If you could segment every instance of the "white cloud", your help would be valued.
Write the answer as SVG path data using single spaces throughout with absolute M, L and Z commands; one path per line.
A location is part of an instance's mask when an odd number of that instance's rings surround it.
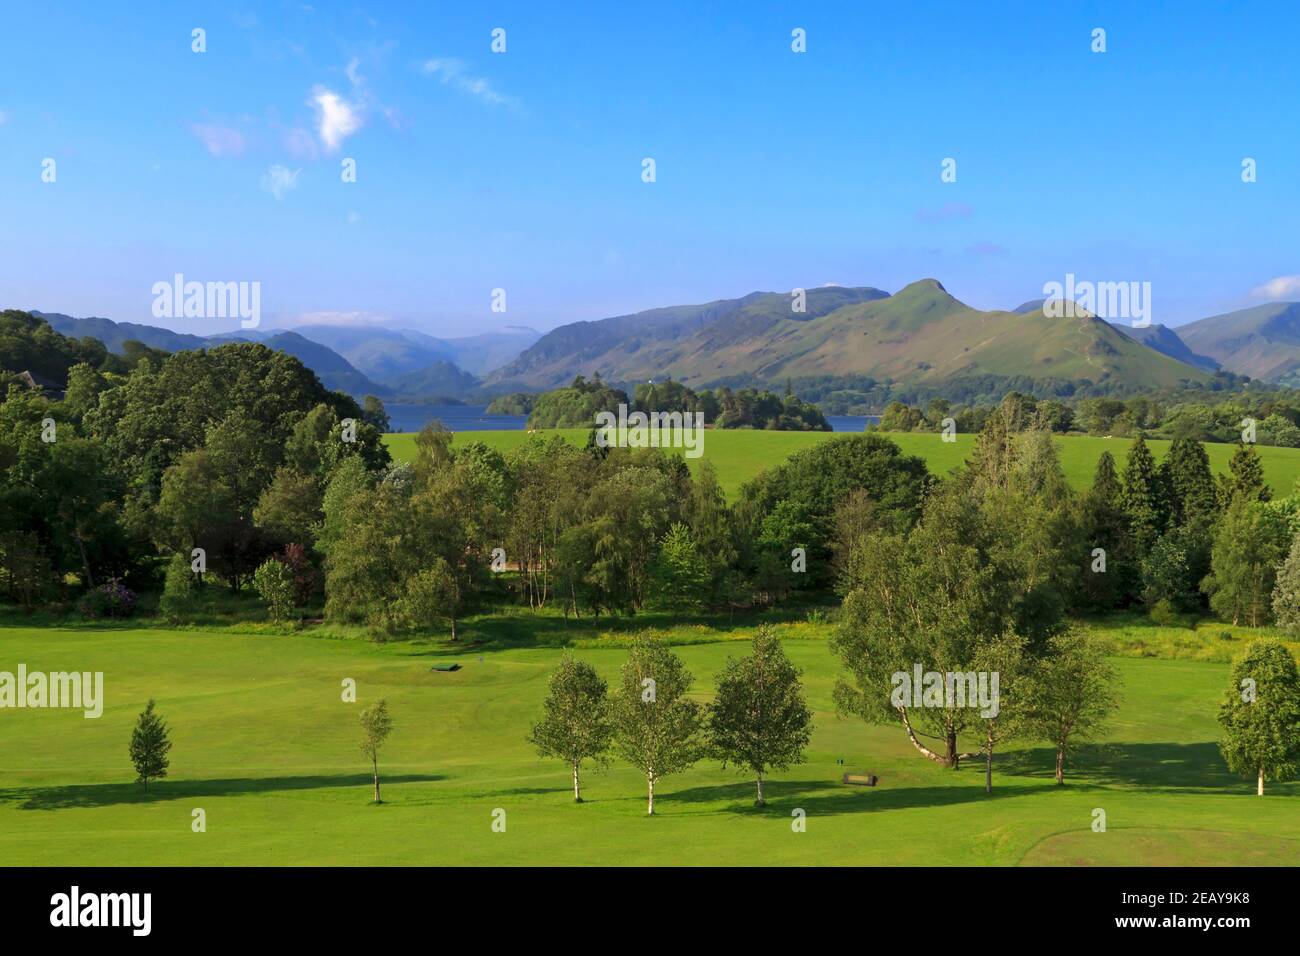
M 364 80 L 359 73 L 360 59 L 354 56 L 346 66 L 345 72 L 349 80 L 353 87 L 358 87 L 364 84 Z
M 245 141 L 243 136 L 238 130 L 217 124 L 208 124 L 192 123 L 189 130 L 202 142 L 212 156 L 217 157 L 242 155 L 245 148 Z
M 1253 296 L 1273 300 L 1285 299 L 1291 297 L 1300 296 L 1300 275 L 1278 276 L 1251 291 Z
M 359 109 L 345 100 L 338 94 L 323 87 L 316 87 L 313 91 L 310 103 L 316 110 L 318 135 L 328 152 L 336 151 L 341 145 L 344 139 L 359 130 L 363 122 Z
M 427 60 L 420 66 L 420 72 L 427 76 L 437 77 L 444 85 L 450 85 L 459 90 L 492 105 L 517 105 L 515 98 L 497 92 L 487 79 L 467 74 L 463 62 L 455 59 L 436 58 Z
M 298 176 L 301 170 L 290 170 L 278 163 L 269 167 L 261 179 L 261 188 L 272 195 L 278 201 L 282 200 L 284 195 L 296 187 Z

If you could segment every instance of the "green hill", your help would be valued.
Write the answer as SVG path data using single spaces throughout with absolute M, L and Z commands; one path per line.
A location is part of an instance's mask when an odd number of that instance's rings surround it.
M 1177 328 L 1178 336 L 1195 352 L 1212 358 L 1231 371 L 1268 381 L 1278 381 L 1295 375 L 1300 369 L 1300 302 L 1277 302 L 1205 318 Z
M 888 296 L 875 289 L 809 289 L 806 313 L 792 313 L 789 293 L 755 293 L 741 299 L 658 310 L 594 322 L 575 323 L 553 331 L 486 380 L 487 387 L 549 388 L 577 374 L 600 373 L 607 382 L 625 383 L 669 376 L 694 388 L 745 381 L 770 385 L 817 376 L 863 376 L 894 385 L 933 384 L 990 376 L 1027 378 L 1071 385 L 1098 385 L 1135 390 L 1209 381 L 1210 373 L 1159 353 L 1094 317 L 1049 318 L 1040 310 L 983 312 L 958 301 L 936 280 L 926 278 Z

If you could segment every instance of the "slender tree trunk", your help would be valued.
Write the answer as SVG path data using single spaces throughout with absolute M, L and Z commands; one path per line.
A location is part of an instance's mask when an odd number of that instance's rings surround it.
M 928 758 L 936 762 L 947 765 L 948 761 L 945 757 L 932 751 L 919 741 L 910 723 L 905 706 L 898 708 L 903 724 L 911 742 L 918 751 Z
M 992 758 L 994 741 L 992 734 L 988 734 L 986 739 L 987 743 L 986 750 L 986 763 L 985 786 L 986 794 L 991 794 L 992 788 Z
M 1056 754 L 1055 779 L 1058 785 L 1063 784 L 1063 767 L 1065 751 L 1063 746 L 1058 746 Z
M 1264 768 L 1261 766 L 1259 770 L 1257 788 L 1257 795 L 1260 796 L 1264 795 Z
M 654 815 L 654 792 L 655 778 L 653 772 L 647 773 L 648 789 L 648 815 Z
M 451 636 L 451 642 L 457 642 L 456 619 L 454 615 L 450 616 Z
M 94 588 L 94 583 L 87 557 L 85 549 L 84 542 L 79 530 L 74 526 L 74 536 L 81 558 L 86 579 L 86 584 L 88 588 Z
M 957 753 L 957 736 L 955 728 L 953 726 L 951 718 L 948 718 L 946 726 L 946 746 L 947 750 L 946 757 L 947 764 L 954 770 L 959 769 L 959 757 Z
M 577 761 L 572 764 L 574 799 L 575 803 L 579 803 L 583 800 L 580 795 L 579 780 L 579 765 Z
M 764 806 L 765 802 L 763 790 L 763 781 L 762 774 L 760 771 L 757 775 L 756 785 L 757 783 L 757 798 L 755 802 L 755 806 Z
M 377 756 L 373 758 L 374 799 L 375 803 L 381 803 L 379 778 L 377 770 Z

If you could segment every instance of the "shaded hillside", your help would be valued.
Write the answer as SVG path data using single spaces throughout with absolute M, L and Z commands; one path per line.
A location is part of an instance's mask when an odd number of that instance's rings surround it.
M 1290 377 L 1300 368 L 1300 302 L 1278 302 L 1205 318 L 1178 328 L 1177 333 L 1192 351 L 1212 358 L 1231 371 L 1269 381 Z
M 1211 371 L 1217 370 L 1219 363 L 1211 357 L 1193 352 L 1173 329 L 1161 324 L 1155 324 L 1145 327 L 1136 327 L 1123 323 L 1110 323 L 1117 329 L 1131 338 L 1163 354 L 1182 362 Z
M 1095 317 L 1049 318 L 1040 309 L 1018 312 L 976 310 L 955 299 L 934 279 L 915 282 L 891 296 L 874 289 L 829 288 L 809 290 L 807 314 L 791 315 L 789 293 L 759 293 L 700 306 L 682 306 L 591 322 L 574 323 L 547 334 L 515 361 L 486 378 L 485 388 L 549 388 L 578 374 L 599 374 L 611 382 L 634 382 L 669 376 L 694 388 L 741 380 L 771 384 L 817 376 L 863 376 L 893 384 L 921 384 L 984 376 L 1025 377 L 1149 388 L 1210 380 L 1209 373 L 1150 349 Z

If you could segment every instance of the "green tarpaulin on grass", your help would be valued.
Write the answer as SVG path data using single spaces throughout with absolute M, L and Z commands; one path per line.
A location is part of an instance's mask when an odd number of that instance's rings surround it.
M 456 671 L 460 669 L 461 665 L 452 663 L 454 664 L 436 664 L 431 667 L 431 670 L 447 672 Z

